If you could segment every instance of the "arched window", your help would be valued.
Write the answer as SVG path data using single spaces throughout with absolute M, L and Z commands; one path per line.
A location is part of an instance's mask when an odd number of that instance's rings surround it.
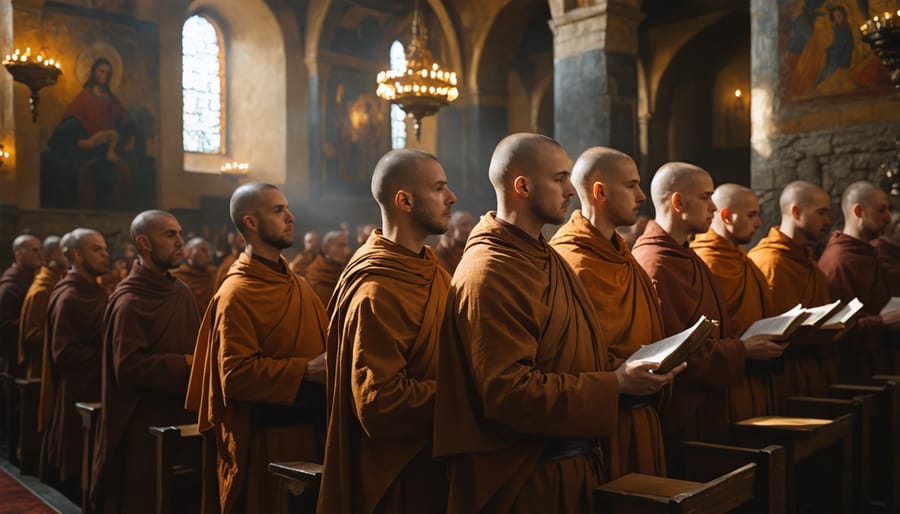
M 183 145 L 183 151 L 216 154 L 225 153 L 224 142 L 225 111 L 224 106 L 224 51 L 220 31 L 211 20 L 201 15 L 193 15 L 184 22 L 182 33 Z
M 395 104 L 391 104 L 390 118 L 391 122 L 391 140 L 393 149 L 406 148 L 406 143 L 407 132 L 406 119 L 407 115 L 400 107 Z M 390 47 L 390 66 L 392 71 L 403 70 L 406 64 L 405 50 L 403 44 L 399 41 L 395 40 Z

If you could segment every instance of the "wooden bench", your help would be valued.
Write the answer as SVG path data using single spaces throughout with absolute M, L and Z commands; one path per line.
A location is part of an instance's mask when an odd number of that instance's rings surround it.
M 96 433 L 101 411 L 101 402 L 95 402 L 91 403 L 83 402 L 76 402 L 75 406 L 81 416 L 83 440 L 81 491 L 82 514 L 94 514 L 95 511 L 90 501 L 90 495 L 92 472 L 92 467 Z
M 283 512 L 302 514 L 315 514 L 318 492 L 322 476 L 322 464 L 298 461 L 291 462 L 274 462 L 268 464 L 268 471 L 280 479 L 280 489 L 284 504 Z
M 10 463 L 17 466 L 19 465 L 18 459 L 19 421 L 19 403 L 15 383 L 16 378 L 14 374 L 9 372 L 0 372 L 0 395 L 2 395 L 4 410 L 3 415 L 4 421 L 5 443 L 7 450 L 7 457 Z
M 900 376 L 894 375 L 874 375 L 872 383 L 885 388 L 885 393 L 880 396 L 882 407 L 873 425 L 873 440 L 880 443 L 878 448 L 874 453 L 874 472 L 873 483 L 876 502 L 883 501 L 886 505 L 887 511 L 894 512 L 900 511 L 900 386 Z
M 18 446 L 17 457 L 21 473 L 33 475 L 37 472 L 41 445 L 41 439 L 37 429 L 37 421 L 40 396 L 41 379 L 16 379 L 15 383 L 17 391 L 19 409 Z
M 152 426 L 148 430 L 156 439 L 156 514 L 183 513 L 195 513 L 200 511 L 203 474 L 203 439 L 196 424 L 160 427 Z
M 640 474 L 629 474 L 599 487 L 595 493 L 600 512 L 613 514 L 636 513 L 724 513 L 743 509 L 747 512 L 777 514 L 784 514 L 784 493 L 783 484 L 785 461 L 785 450 L 778 446 L 770 446 L 760 450 L 722 445 L 689 442 L 684 445 L 686 475 L 684 480 Z

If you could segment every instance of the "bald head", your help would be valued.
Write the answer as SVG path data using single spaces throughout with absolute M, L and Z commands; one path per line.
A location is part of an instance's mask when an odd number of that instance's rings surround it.
M 229 212 L 232 222 L 240 233 L 246 236 L 248 229 L 243 220 L 244 217 L 250 215 L 258 215 L 258 213 L 263 201 L 263 192 L 270 190 L 274 190 L 279 191 L 277 187 L 271 184 L 259 182 L 252 182 L 240 186 L 233 193 L 230 200 Z
M 74 229 L 64 237 L 66 237 L 65 246 L 68 252 L 75 250 L 84 251 L 86 245 L 91 238 L 103 238 L 102 234 L 92 229 L 78 227 Z
M 43 263 L 43 258 L 41 250 L 41 241 L 36 237 L 29 234 L 23 234 L 18 236 L 14 239 L 12 247 L 16 264 L 27 270 L 35 271 L 40 268 Z
M 659 168 L 651 181 L 651 196 L 655 209 L 659 212 L 667 212 L 671 211 L 670 199 L 675 192 L 683 195 L 693 193 L 704 184 L 705 179 L 710 179 L 710 175 L 700 167 L 691 164 L 680 162 L 670 162 Z
M 865 181 L 858 181 L 848 185 L 842 196 L 841 207 L 845 218 L 850 218 L 854 217 L 853 209 L 855 205 L 859 204 L 864 206 L 868 206 L 884 197 L 886 198 L 886 193 L 869 182 Z
M 561 148 L 560 144 L 553 139 L 543 135 L 531 133 L 518 133 L 507 136 L 497 145 L 492 156 L 489 169 L 489 177 L 492 185 L 497 192 L 505 191 L 510 186 L 517 175 L 532 176 L 537 170 L 538 163 L 543 160 L 544 153 L 549 148 Z
M 76 271 L 82 274 L 92 277 L 97 277 L 109 271 L 109 256 L 104 238 L 99 232 L 86 228 L 76 228 L 64 237 L 67 255 L 72 262 Z
M 785 186 L 779 199 L 779 206 L 782 216 L 791 216 L 792 206 L 807 206 L 815 203 L 823 197 L 828 197 L 827 193 L 821 188 L 809 182 L 798 180 L 792 182 Z
M 327 247 L 335 243 L 342 237 L 346 238 L 346 233 L 342 231 L 338 230 L 334 230 L 326 233 L 323 239 L 323 245 Z
M 747 244 L 752 241 L 753 236 L 761 225 L 759 201 L 755 192 L 748 188 L 737 184 L 722 184 L 715 189 L 712 197 L 717 209 L 717 213 L 712 222 L 711 228 L 719 235 L 737 245 Z
M 474 220 L 471 214 L 465 211 L 455 211 L 451 216 L 449 225 L 448 234 L 454 243 L 462 244 L 466 242 L 473 227 Z
M 323 245 L 322 252 L 325 259 L 331 263 L 340 264 L 345 264 L 349 258 L 350 254 L 348 236 L 346 232 L 339 230 L 327 232 L 323 238 Z
M 206 239 L 199 237 L 193 237 L 185 245 L 185 250 L 187 254 L 187 260 L 189 265 L 200 270 L 205 270 L 207 266 L 211 263 L 211 254 L 209 244 Z
M 168 212 L 160 210 L 148 210 L 140 213 L 134 218 L 131 224 L 130 231 L 132 240 L 136 242 L 138 237 L 142 235 L 148 235 L 152 231 L 164 220 L 175 219 L 175 216 Z
M 623 173 L 622 164 L 634 161 L 627 154 L 611 148 L 601 147 L 593 147 L 584 151 L 574 163 L 572 173 L 572 181 L 582 205 L 589 203 L 592 195 L 593 184 L 597 182 L 605 182 L 616 178 Z
M 387 153 L 380 158 L 374 169 L 371 185 L 372 194 L 382 209 L 389 208 L 393 205 L 396 193 L 401 190 L 411 191 L 416 189 L 422 184 L 422 175 L 419 168 L 423 162 L 437 162 L 436 157 L 429 153 L 414 149 L 397 149 Z
M 194 249 L 203 244 L 208 244 L 205 238 L 199 237 L 193 237 L 185 243 L 185 250 L 189 252 L 193 251 Z
M 51 253 L 59 249 L 60 247 L 60 237 L 55 235 L 50 235 L 45 238 L 42 243 L 42 247 L 44 252 L 49 255 Z
M 20 234 L 13 240 L 12 249 L 14 253 L 36 244 L 39 248 L 41 244 L 37 237 L 30 234 Z
M 716 188 L 713 194 L 713 200 L 718 210 L 729 209 L 733 210 L 742 208 L 749 204 L 758 203 L 757 197 L 754 191 L 747 187 L 736 184 L 727 183 L 721 185 Z
M 779 205 L 782 217 L 779 230 L 790 238 L 803 242 L 808 241 L 815 242 L 824 237 L 830 231 L 830 199 L 827 193 L 819 187 L 811 183 L 799 180 L 790 183 L 785 187 L 779 199 Z
M 848 235 L 867 242 L 877 237 L 883 233 L 891 222 L 891 216 L 887 193 L 869 182 L 865 181 L 859 181 L 851 184 L 846 188 L 842 196 L 841 205 L 845 220 L 843 232 Z

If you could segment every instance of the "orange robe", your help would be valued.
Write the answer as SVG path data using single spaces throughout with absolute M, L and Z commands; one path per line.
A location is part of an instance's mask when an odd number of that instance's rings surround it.
M 320 255 L 309 265 L 305 277 L 304 277 L 315 293 L 321 300 L 324 305 L 329 305 L 330 300 L 344 266 L 327 260 L 324 256 Z
M 101 400 L 101 360 L 104 311 L 107 303 L 106 290 L 95 281 L 70 270 L 54 289 L 49 302 L 42 360 L 42 373 L 38 420 L 38 430 L 43 431 L 42 448 L 42 460 L 64 482 L 78 479 L 82 474 L 83 440 L 81 419 L 75 407 L 75 402 L 96 402 Z
M 277 481 L 265 468 L 272 461 L 320 461 L 315 423 L 324 422 L 324 387 L 303 381 L 308 361 L 325 351 L 325 308 L 301 278 L 290 272 L 287 261 L 282 257 L 280 262 L 286 272 L 276 271 L 259 259 L 242 252 L 212 300 L 200 327 L 185 406 L 198 414 L 196 418 L 201 432 L 211 431 L 217 445 L 218 481 L 221 512 L 280 512 L 281 502 Z
M 290 264 L 291 271 L 300 276 L 305 276 L 308 268 L 319 254 L 305 251 L 294 257 Z
M 731 321 L 735 334 L 741 334 L 754 322 L 763 318 L 779 314 L 773 311 L 767 284 L 762 273 L 747 256 L 743 248 L 733 244 L 711 229 L 705 233 L 696 236 L 690 246 L 709 268 Z M 780 396 L 774 374 L 775 362 L 748 361 L 744 383 L 729 390 L 729 420 L 734 422 L 754 417 L 773 415 L 776 409 L 776 399 Z
M 155 512 L 155 449 L 148 431 L 148 426 L 165 426 L 191 423 L 192 416 L 184 408 L 184 394 L 190 369 L 184 356 L 192 353 L 200 319 L 200 312 L 193 295 L 185 284 L 168 273 L 164 275 L 148 269 L 136 260 L 130 274 L 118 286 L 109 300 L 104 317 L 101 399 L 102 406 L 95 446 L 91 498 L 101 506 L 104 513 L 126 512 L 130 513 Z
M 215 289 L 218 290 L 228 273 L 232 265 L 238 258 L 236 254 L 232 253 L 231 254 L 224 256 L 217 269 L 215 277 Z
M 596 440 L 613 437 L 617 427 L 618 389 L 615 373 L 607 372 L 608 359 L 597 317 L 586 291 L 566 262 L 547 244 L 502 221 L 492 211 L 484 216 L 470 235 L 466 249 L 451 284 L 439 350 L 435 424 L 435 456 L 448 462 L 450 485 L 448 514 L 501 513 L 573 513 L 594 512 L 593 491 L 601 481 Z M 580 443 L 578 456 L 558 459 L 563 442 Z M 594 454 L 582 453 L 591 440 L 595 442 Z
M 42 266 L 28 290 L 23 303 L 19 324 L 18 364 L 25 368 L 25 377 L 29 379 L 41 377 L 42 354 L 47 311 L 51 293 L 63 274 L 60 270 Z
M 847 301 L 857 297 L 864 304 L 863 311 L 852 334 L 842 346 L 839 363 L 840 380 L 855 383 L 861 383 L 877 373 L 884 373 L 890 371 L 881 342 L 884 327 L 879 313 L 891 298 L 887 275 L 880 264 L 873 247 L 868 243 L 836 231 L 832 235 L 818 262 L 820 268 L 828 280 L 832 297 Z
M 676 382 L 671 403 L 663 410 L 663 428 L 670 469 L 678 469 L 681 442 L 693 439 L 712 441 L 725 439 L 728 429 L 727 390 L 743 382 L 746 357 L 742 341 L 732 338 L 734 333 L 721 296 L 705 263 L 686 245 L 679 244 L 655 222 L 651 220 L 642 236 L 637 239 L 633 251 L 634 257 L 654 282 L 659 297 L 665 337 L 680 332 L 692 325 L 703 315 L 720 323 L 718 335 L 688 357 L 688 366 Z
M 662 318 L 655 289 L 648 276 L 633 258 L 623 238 L 615 232 L 612 239 L 606 239 L 582 214 L 580 210 L 576 210 L 569 221 L 558 230 L 549 244 L 568 262 L 584 285 L 594 306 L 609 350 L 615 357 L 612 367 L 617 367 L 641 346 L 663 338 Z M 630 398 L 620 402 L 618 429 L 612 448 L 610 467 L 610 479 L 629 473 L 639 473 L 664 476 L 666 472 L 664 447 L 658 415 L 653 398 Z
M 778 313 L 785 312 L 799 303 L 806 307 L 819 306 L 831 302 L 828 281 L 816 263 L 811 250 L 781 233 L 777 227 L 772 227 L 769 232 L 747 255 L 763 273 L 769 289 L 773 312 Z M 783 396 L 827 396 L 828 386 L 836 380 L 836 364 L 832 347 L 800 347 L 792 346 L 787 349 L 785 360 L 784 387 Z
M 900 246 L 895 245 L 881 238 L 877 238 L 870 242 L 874 249 L 880 265 L 887 277 L 891 296 L 900 296 Z
M 201 312 L 205 311 L 215 291 L 215 275 L 207 269 L 198 269 L 192 266 L 187 263 L 183 263 L 180 267 L 172 271 L 172 275 L 181 280 L 188 286 L 195 297 Z
M 330 411 L 325 456 L 325 470 L 320 491 L 318 511 L 323 514 L 373 513 L 378 506 L 380 512 L 445 513 L 447 503 L 446 469 L 432 457 L 438 341 L 450 280 L 449 274 L 439 266 L 433 251 L 427 246 L 421 256 L 383 237 L 381 230 L 375 230 L 365 245 L 355 253 L 336 290 L 327 343 L 328 385 Z
M 18 365 L 18 346 L 19 324 L 23 302 L 34 276 L 34 272 L 25 269 L 14 263 L 0 275 L 0 356 L 5 362 L 5 369 L 16 376 L 24 376 L 23 370 Z M 0 364 L 1 371 L 4 365 Z
M 451 275 L 453 274 L 460 261 L 465 247 L 465 243 L 455 244 L 446 244 L 444 236 L 442 237 L 435 249 L 436 256 L 440 265 Z

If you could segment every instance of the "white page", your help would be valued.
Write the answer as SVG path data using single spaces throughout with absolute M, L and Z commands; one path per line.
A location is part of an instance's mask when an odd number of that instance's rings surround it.
M 648 345 L 643 346 L 632 354 L 627 360 L 630 362 L 643 362 L 660 363 L 680 346 L 684 342 L 688 339 L 691 334 L 708 318 L 701 316 L 699 320 L 691 327 L 683 331 Z
M 755 335 L 764 334 L 778 336 L 782 335 L 798 316 L 804 314 L 804 310 L 799 303 L 795 307 L 780 315 L 759 320 L 755 322 L 742 334 L 741 339 L 746 339 Z
M 805 312 L 809 313 L 809 317 L 801 323 L 802 326 L 815 326 L 836 307 L 841 303 L 841 299 L 834 302 L 817 307 L 807 308 Z
M 881 309 L 880 314 L 884 314 L 891 311 L 900 310 L 900 297 L 892 297 L 882 310 Z

